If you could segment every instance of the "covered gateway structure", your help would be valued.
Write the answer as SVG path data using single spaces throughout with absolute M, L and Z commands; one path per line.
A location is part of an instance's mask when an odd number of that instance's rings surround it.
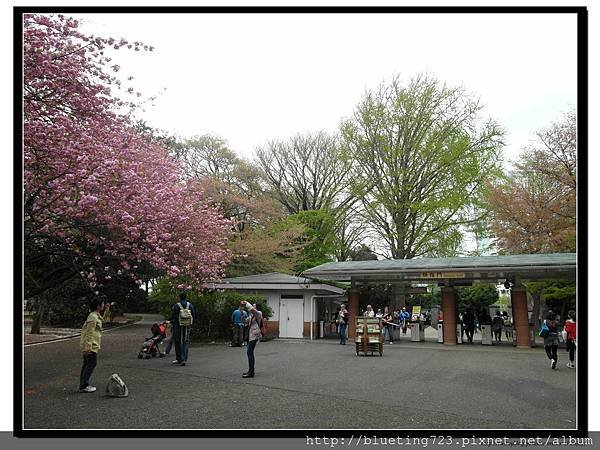
M 444 313 L 443 331 L 445 345 L 456 345 L 457 298 L 455 287 L 479 282 L 510 283 L 513 316 L 517 338 L 517 347 L 530 348 L 530 337 L 526 290 L 523 281 L 557 278 L 576 280 L 577 258 L 576 253 L 558 253 L 556 254 L 535 254 L 500 256 L 463 257 L 445 258 L 419 258 L 407 260 L 352 261 L 327 263 L 305 271 L 302 275 L 315 279 L 351 282 L 351 288 L 348 293 L 349 314 L 354 318 L 358 313 L 358 285 L 386 283 L 405 286 L 414 283 L 435 283 L 442 288 L 442 309 Z M 354 320 L 349 322 L 349 334 L 354 335 Z

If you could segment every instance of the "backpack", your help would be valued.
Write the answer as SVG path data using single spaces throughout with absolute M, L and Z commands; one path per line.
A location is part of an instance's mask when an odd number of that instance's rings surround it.
M 558 323 L 556 320 L 550 320 L 548 324 L 548 327 L 549 331 L 548 336 L 553 337 L 559 336 L 558 335 L 558 331 L 557 327 Z
M 539 336 L 544 337 L 544 338 L 548 336 L 550 331 L 547 324 L 546 325 L 546 321 L 544 321 L 539 332 Z
M 179 310 L 179 325 L 182 326 L 191 326 L 193 322 L 193 318 L 189 302 L 187 302 L 185 309 L 180 302 L 178 302 Z
M 127 397 L 129 393 L 127 387 L 124 382 L 117 373 L 111 375 L 111 376 L 106 387 L 106 394 L 111 397 Z
M 261 322 L 260 320 L 259 326 L 261 333 L 261 337 L 265 337 L 267 333 L 267 329 L 266 324 L 264 318 L 261 317 Z

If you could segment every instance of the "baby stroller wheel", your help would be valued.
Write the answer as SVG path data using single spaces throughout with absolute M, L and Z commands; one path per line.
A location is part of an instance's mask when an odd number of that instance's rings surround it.
M 165 353 L 161 353 L 163 352 L 159 353 L 159 357 L 161 358 L 166 356 Z
M 138 354 L 138 359 L 142 359 L 143 358 L 143 354 L 144 353 L 140 352 Z

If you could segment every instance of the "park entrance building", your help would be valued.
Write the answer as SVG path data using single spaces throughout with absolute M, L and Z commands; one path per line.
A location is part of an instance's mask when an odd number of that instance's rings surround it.
M 419 258 L 407 260 L 352 261 L 327 263 L 305 271 L 302 275 L 310 278 L 352 283 L 348 295 L 349 314 L 352 318 L 358 315 L 359 302 L 357 289 L 360 285 L 379 284 L 385 283 L 403 287 L 409 286 L 413 283 L 435 283 L 442 288 L 442 308 L 444 315 L 443 328 L 444 344 L 456 345 L 457 303 L 456 286 L 464 286 L 479 282 L 505 283 L 510 288 L 513 317 L 516 334 L 517 346 L 523 348 L 530 348 L 530 328 L 528 314 L 526 290 L 522 282 L 555 278 L 576 280 L 577 253 L 561 253 L 559 254 L 544 254 L 442 258 Z M 349 321 L 349 335 L 354 335 L 354 320 Z
M 274 313 L 267 321 L 268 334 L 283 338 L 313 338 L 321 336 L 325 330 L 327 318 L 331 316 L 330 311 L 335 311 L 335 306 L 345 302 L 345 289 L 317 282 L 311 279 L 279 273 L 268 273 L 232 278 L 226 278 L 216 285 L 216 289 L 232 290 L 242 294 L 259 295 L 266 299 L 268 305 Z

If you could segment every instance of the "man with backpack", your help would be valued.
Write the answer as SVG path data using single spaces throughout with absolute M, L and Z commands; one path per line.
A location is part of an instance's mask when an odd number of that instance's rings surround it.
M 179 302 L 173 305 L 171 319 L 173 326 L 173 334 L 172 338 L 175 346 L 176 358 L 172 363 L 178 365 L 185 366 L 188 358 L 189 338 L 190 340 L 191 327 L 196 316 L 195 310 L 193 305 L 191 302 L 187 301 L 186 294 L 183 292 L 179 294 Z

